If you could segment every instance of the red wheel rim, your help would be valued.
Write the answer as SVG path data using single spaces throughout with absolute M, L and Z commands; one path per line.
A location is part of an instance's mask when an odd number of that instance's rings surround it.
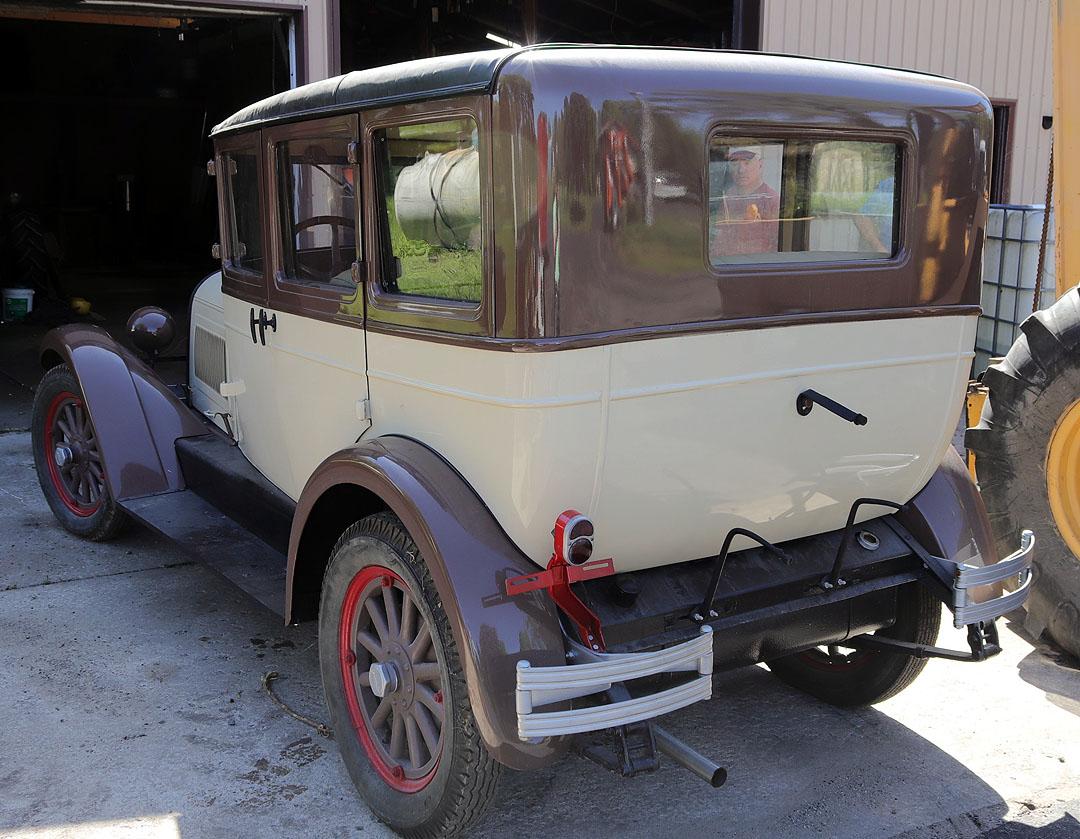
M 443 748 L 445 715 L 442 670 L 435 653 L 430 626 L 419 609 L 408 585 L 397 573 L 380 565 L 363 568 L 350 582 L 343 601 L 339 634 L 339 654 L 345 695 L 351 721 L 370 762 L 387 785 L 400 792 L 413 793 L 425 788 L 437 772 Z
M 807 650 L 799 654 L 800 659 L 813 668 L 825 672 L 848 672 L 860 669 L 876 657 L 876 651 L 854 650 L 847 654 L 839 652 L 839 645 L 830 645 L 823 650 L 821 647 Z
M 104 469 L 93 426 L 81 396 L 64 390 L 55 396 L 49 404 L 44 421 L 44 454 L 52 484 L 65 507 L 78 517 L 92 516 L 100 507 L 107 491 Z

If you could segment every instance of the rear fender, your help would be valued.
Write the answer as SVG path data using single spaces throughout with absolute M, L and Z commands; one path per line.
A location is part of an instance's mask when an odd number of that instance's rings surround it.
M 176 438 L 202 435 L 208 432 L 197 416 L 177 398 L 151 369 L 99 327 L 75 324 L 53 329 L 45 335 L 40 350 L 41 363 L 46 369 L 65 362 L 77 377 L 98 439 L 108 487 L 117 501 L 184 489 L 184 483 L 174 446 Z
M 523 658 L 538 666 L 565 664 L 565 647 L 553 603 L 542 591 L 508 598 L 503 583 L 509 577 L 538 570 L 508 538 L 471 486 L 441 457 L 421 443 L 404 437 L 386 436 L 338 452 L 323 462 L 309 479 L 299 499 L 291 531 L 286 588 L 286 620 L 292 619 L 294 583 L 301 575 L 321 572 L 328 535 L 306 532 L 309 518 L 321 496 L 350 484 L 381 500 L 403 523 L 425 559 L 453 631 L 466 676 L 471 704 L 482 737 L 492 757 L 513 769 L 537 768 L 553 762 L 567 747 L 563 739 L 549 739 L 529 744 L 518 739 L 515 697 L 517 662 Z M 351 509 L 357 519 L 367 511 Z
M 950 446 L 941 464 L 929 482 L 896 516 L 899 521 L 930 555 L 977 566 L 988 566 L 996 563 L 999 559 L 983 500 L 964 462 L 954 447 Z M 1001 595 L 1001 583 L 971 590 L 974 602 L 982 602 Z M 938 563 L 942 568 L 934 569 L 943 581 L 956 570 L 954 566 Z

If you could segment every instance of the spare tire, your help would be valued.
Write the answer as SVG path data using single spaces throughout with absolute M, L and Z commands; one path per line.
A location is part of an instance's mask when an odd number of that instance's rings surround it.
M 1033 314 L 1021 324 L 1021 334 L 1002 361 L 989 367 L 982 378 L 989 392 L 978 426 L 966 430 L 965 443 L 976 455 L 976 473 L 1000 556 L 1016 551 L 1022 527 L 1036 532 L 1035 574 L 1027 606 L 1026 629 L 1037 637 L 1045 630 L 1060 647 L 1080 658 L 1080 523 L 1080 290 L 1073 288 L 1047 309 Z

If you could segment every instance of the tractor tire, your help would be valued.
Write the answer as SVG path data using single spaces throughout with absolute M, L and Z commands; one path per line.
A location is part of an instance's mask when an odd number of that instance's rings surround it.
M 6 247 L 11 274 L 8 279 L 10 285 L 35 289 L 44 296 L 57 299 L 61 297 L 56 265 L 49 247 L 49 237 L 39 217 L 35 214 L 26 210 L 17 210 L 10 213 L 7 218 Z
M 1054 642 L 1074 656 L 1080 657 L 1080 510 L 1080 290 L 1073 288 L 1047 309 L 1030 315 L 1021 326 L 1021 334 L 1002 361 L 988 368 L 982 379 L 989 392 L 977 427 L 967 429 L 965 443 L 975 453 L 977 479 L 988 513 L 1000 558 L 1018 549 L 1021 529 L 1031 529 L 1036 535 L 1034 575 L 1026 610 L 1025 629 L 1037 638 L 1045 631 Z

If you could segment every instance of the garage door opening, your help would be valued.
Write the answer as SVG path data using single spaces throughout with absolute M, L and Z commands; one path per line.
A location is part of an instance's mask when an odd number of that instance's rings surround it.
M 75 12 L 53 9 L 37 12 L 0 4 L 0 104 L 6 129 L 0 133 L 0 199 L 7 229 L 13 216 L 29 217 L 37 232 L 20 227 L 19 237 L 39 236 L 59 289 L 56 300 L 48 301 L 48 289 L 39 289 L 34 301 L 40 325 L 72 320 L 68 299 L 86 298 L 113 330 L 136 305 L 158 304 L 175 313 L 183 335 L 187 299 L 196 283 L 216 266 L 210 254 L 217 237 L 216 192 L 205 167 L 212 152 L 207 135 L 214 124 L 243 105 L 289 87 L 293 63 L 288 18 L 274 16 L 196 17 Z M 36 246 L 9 236 L 0 270 L 0 285 L 23 285 L 10 248 Z

